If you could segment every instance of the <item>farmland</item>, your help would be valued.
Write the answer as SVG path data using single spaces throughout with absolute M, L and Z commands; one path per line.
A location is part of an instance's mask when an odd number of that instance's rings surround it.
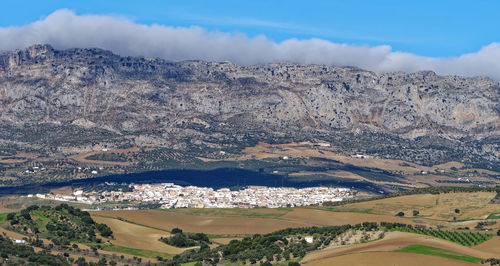
M 101 216 L 119 218 L 126 221 L 162 230 L 168 230 L 181 225 L 186 232 L 201 232 L 213 235 L 224 235 L 228 241 L 218 241 L 227 244 L 232 237 L 255 233 L 267 233 L 288 227 L 327 226 L 368 222 L 392 222 L 410 224 L 417 227 L 436 228 L 427 232 L 396 230 L 390 230 L 382 240 L 314 251 L 306 255 L 302 262 L 308 265 L 328 265 L 332 263 L 348 261 L 362 257 L 377 258 L 389 253 L 391 260 L 381 260 L 397 263 L 405 258 L 414 258 L 416 262 L 428 261 L 442 265 L 469 265 L 471 262 L 431 254 L 418 254 L 395 252 L 411 245 L 424 245 L 435 251 L 434 248 L 444 250 L 440 253 L 483 259 L 500 256 L 499 252 L 495 249 L 500 237 L 487 235 L 489 231 L 498 229 L 498 224 L 491 223 L 481 230 L 474 227 L 481 221 L 492 220 L 491 213 L 500 213 L 500 206 L 490 203 L 495 196 L 495 192 L 459 192 L 458 193 L 420 194 L 375 200 L 330 207 L 306 208 L 256 209 L 196 209 L 117 211 L 102 211 L 92 213 L 92 217 Z M 398 217 L 394 215 L 401 211 L 405 212 L 406 216 Z M 459 242 L 470 238 L 470 244 Z M 419 214 L 413 216 L 413 210 L 418 210 Z
M 383 221 L 396 222 L 408 222 L 408 219 L 391 216 L 365 214 L 361 213 L 341 212 L 335 212 L 303 208 L 294 208 L 290 209 L 286 209 L 286 214 L 276 217 L 269 216 L 265 217 L 250 217 L 243 214 L 236 216 L 198 215 L 200 213 L 195 209 L 194 214 L 190 214 L 188 209 L 182 212 L 157 210 L 133 210 L 107 211 L 91 212 L 93 216 L 97 215 L 124 219 L 131 222 L 164 230 L 170 230 L 181 225 L 184 230 L 188 232 L 200 232 L 210 234 L 237 235 L 259 233 L 269 233 L 281 229 L 293 227 L 303 227 L 315 225 L 318 226 L 351 224 L 370 221 L 379 222 Z M 277 215 L 285 212 L 280 209 L 269 209 Z M 240 211 L 244 213 L 245 209 Z
M 184 209 L 162 210 L 104 211 L 94 213 L 103 216 L 114 217 L 164 230 L 169 230 L 181 224 L 187 232 L 201 232 L 211 234 L 235 234 L 266 233 L 289 227 L 336 225 L 359 223 L 368 221 L 379 222 L 397 222 L 452 229 L 468 227 L 473 229 L 479 220 L 485 219 L 492 213 L 500 211 L 498 204 L 488 204 L 496 194 L 492 192 L 477 192 L 473 193 L 451 193 L 412 195 L 350 204 L 332 207 L 304 208 L 258 209 Z M 394 216 L 399 212 L 404 212 L 406 216 L 400 217 Z M 492 229 L 498 228 L 498 224 L 494 224 L 488 227 Z M 413 216 L 414 210 L 418 211 L 419 215 Z
M 389 232 L 382 240 L 371 242 L 325 249 L 312 252 L 307 255 L 302 261 L 308 265 L 326 265 L 325 263 L 339 260 L 339 258 L 344 257 L 359 258 L 359 256 L 351 256 L 349 255 L 360 254 L 370 256 L 369 254 L 384 252 L 388 256 L 383 260 L 387 263 L 397 262 L 399 259 L 396 253 L 404 251 L 416 251 L 409 248 L 405 250 L 408 246 L 417 245 L 439 249 L 446 253 L 483 259 L 498 256 L 500 255 L 500 251 L 491 252 L 479 250 L 473 248 L 467 247 L 448 241 L 427 236 L 413 234 L 401 232 Z M 437 265 L 439 261 L 447 262 L 447 259 L 440 258 L 438 259 L 433 256 L 428 258 L 436 261 L 436 264 L 427 264 L 430 265 Z M 490 241 L 495 241 L 500 237 L 496 237 Z M 410 255 L 405 253 L 404 255 Z M 457 261 L 456 263 L 461 263 Z
M 495 196 L 495 192 L 477 192 L 475 193 L 448 193 L 434 194 L 412 195 L 394 198 L 350 204 L 338 207 L 334 207 L 329 210 L 337 211 L 356 210 L 382 215 L 394 215 L 398 212 L 402 211 L 407 215 L 412 216 L 413 210 L 420 211 L 416 218 L 425 220 L 446 221 L 453 221 L 453 217 L 456 217 L 456 221 L 460 221 L 464 224 L 468 224 L 471 220 L 481 219 L 485 219 L 492 213 L 499 209 L 498 204 L 488 204 Z M 458 212 L 454 211 L 458 208 Z
M 99 224 L 105 224 L 113 231 L 113 237 L 103 239 L 102 243 L 79 243 L 81 254 L 86 254 L 88 261 L 95 261 L 104 256 L 113 256 L 120 263 L 156 262 L 160 260 L 173 260 L 175 254 L 178 261 L 187 261 L 203 254 L 213 254 L 208 250 L 200 251 L 198 246 L 179 248 L 163 243 L 158 239 L 170 237 L 173 228 L 180 228 L 187 233 L 206 233 L 211 241 L 210 249 L 224 250 L 237 243 L 248 241 L 247 237 L 260 233 L 265 238 L 274 235 L 279 230 L 283 232 L 294 232 L 289 228 L 295 228 L 299 232 L 311 226 L 338 226 L 347 232 L 343 233 L 316 235 L 318 242 L 313 245 L 303 245 L 300 241 L 291 243 L 289 248 L 291 260 L 298 260 L 307 265 L 328 265 L 332 263 L 363 262 L 368 258 L 377 259 L 390 264 L 402 263 L 405 257 L 415 259 L 409 265 L 414 262 L 426 262 L 442 265 L 466 265 L 489 258 L 500 257 L 500 253 L 497 249 L 500 239 L 495 233 L 499 228 L 495 214 L 500 213 L 500 205 L 490 203 L 495 196 L 495 192 L 463 192 L 409 195 L 330 206 L 316 206 L 295 208 L 215 209 L 193 209 L 94 211 L 90 212 L 92 219 Z M 24 199 L 17 203 L 14 197 L 4 200 L 4 209 L 9 210 L 35 202 Z M 244 257 L 258 259 L 259 252 L 249 250 L 233 259 Z M 367 226 L 352 232 L 341 226 L 360 224 L 367 222 Z M 32 217 L 43 221 L 44 213 L 34 209 Z M 3 229 L 7 235 L 19 239 L 24 235 Z M 283 262 L 283 254 L 274 258 L 274 262 Z M 372 223 L 378 223 L 378 229 L 368 229 L 373 227 Z M 96 248 L 100 255 L 96 257 L 92 250 Z M 64 251 L 53 250 L 54 254 L 60 254 Z M 0 220 L 5 221 L 6 215 L 2 214 Z M 191 254 L 186 250 L 194 250 Z
M 452 259 L 475 263 L 481 262 L 483 259 L 467 255 L 464 255 L 460 253 L 454 252 L 448 250 L 422 245 L 417 245 L 413 244 L 397 250 L 395 251 L 397 252 L 414 253 L 419 254 L 430 255 L 448 258 L 452 258 Z
M 376 266 L 399 265 L 417 266 L 426 265 L 453 266 L 467 266 L 478 265 L 462 261 L 458 261 L 453 259 L 443 258 L 432 256 L 408 253 L 388 252 L 371 252 L 367 253 L 354 253 L 340 256 L 332 257 L 320 260 L 305 264 L 306 265 L 328 266 L 331 265 L 369 265 Z
M 112 230 L 115 238 L 109 241 L 109 242 L 117 246 L 125 246 L 130 248 L 155 251 L 170 254 L 177 254 L 182 252 L 185 250 L 163 244 L 157 240 L 161 237 L 170 236 L 169 232 L 151 228 L 130 223 L 115 219 L 105 217 L 95 216 L 92 218 L 97 222 L 107 224 Z

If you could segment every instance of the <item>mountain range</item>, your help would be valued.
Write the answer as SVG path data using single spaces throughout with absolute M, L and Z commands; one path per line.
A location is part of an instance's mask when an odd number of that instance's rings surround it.
M 0 53 L 0 148 L 4 156 L 21 151 L 34 151 L 62 155 L 85 150 L 96 145 L 111 148 L 135 146 L 155 148 L 159 147 L 202 154 L 222 150 L 236 153 L 243 148 L 260 142 L 283 143 L 298 141 L 329 142 L 337 152 L 349 154 L 359 152 L 430 165 L 453 160 L 496 168 L 500 159 L 500 84 L 486 77 L 438 76 L 433 71 L 378 73 L 351 67 L 338 67 L 284 63 L 244 66 L 223 62 L 186 61 L 172 62 L 155 58 L 121 56 L 96 48 L 56 50 L 49 45 L 34 45 L 25 49 Z

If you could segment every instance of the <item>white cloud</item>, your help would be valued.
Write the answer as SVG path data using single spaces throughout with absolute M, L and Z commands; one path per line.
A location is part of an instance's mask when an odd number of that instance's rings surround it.
M 459 57 L 441 58 L 424 57 L 409 53 L 391 51 L 391 47 L 387 45 L 370 47 L 339 44 L 320 39 L 310 39 L 306 40 L 292 39 L 277 43 L 262 36 L 250 38 L 243 34 L 226 33 L 209 31 L 199 27 L 173 27 L 161 25 L 142 25 L 121 17 L 101 15 L 76 15 L 70 10 L 58 10 L 45 18 L 26 26 L 0 28 L 0 50 L 13 50 L 36 44 L 50 44 L 59 49 L 78 47 L 97 47 L 109 50 L 121 55 L 158 57 L 170 60 L 179 60 L 200 59 L 210 61 L 229 61 L 239 64 L 256 64 L 282 61 L 311 64 L 323 64 L 337 66 L 353 66 L 376 71 L 403 71 L 412 72 L 422 70 L 432 70 L 440 74 L 455 74 L 467 76 L 484 75 L 500 81 L 500 43 L 491 43 L 475 53 L 465 54 Z

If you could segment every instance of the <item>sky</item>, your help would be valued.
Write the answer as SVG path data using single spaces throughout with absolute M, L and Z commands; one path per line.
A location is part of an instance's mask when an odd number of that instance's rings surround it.
M 121 55 L 160 57 L 169 60 L 200 59 L 214 61 L 230 61 L 240 64 L 257 64 L 283 61 L 287 62 L 341 66 L 355 66 L 376 71 L 406 71 L 433 70 L 439 74 L 480 75 L 500 80 L 500 23 L 498 19 L 500 1 L 494 0 L 466 1 L 454 1 L 338 0 L 322 1 L 270 0 L 232 1 L 180 0 L 123 0 L 119 1 L 105 0 L 67 0 L 21 1 L 3 0 L 0 12 L 0 50 L 10 50 L 22 48 L 35 43 L 48 43 L 59 49 L 75 47 L 97 47 L 110 50 Z

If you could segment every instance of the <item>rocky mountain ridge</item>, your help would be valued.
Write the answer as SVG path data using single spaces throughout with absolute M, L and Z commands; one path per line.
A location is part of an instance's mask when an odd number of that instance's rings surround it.
M 439 76 L 430 71 L 411 73 L 377 73 L 349 67 L 333 67 L 316 65 L 278 64 L 240 66 L 227 62 L 210 62 L 196 61 L 170 62 L 160 59 L 137 57 L 122 57 L 100 49 L 71 49 L 59 51 L 48 45 L 35 45 L 28 48 L 0 54 L 0 122 L 19 131 L 32 125 L 49 124 L 56 127 L 72 126 L 92 132 L 98 130 L 107 132 L 111 135 L 124 137 L 134 145 L 186 149 L 192 146 L 219 148 L 225 143 L 241 141 L 251 135 L 256 141 L 268 139 L 272 136 L 282 139 L 296 140 L 305 138 L 336 142 L 335 135 L 359 136 L 377 134 L 413 141 L 433 137 L 451 141 L 458 146 L 466 140 L 474 142 L 489 139 L 488 143 L 473 148 L 477 153 L 494 160 L 499 159 L 499 145 L 496 141 L 500 135 L 500 84 L 484 77 L 467 78 L 456 76 Z M 4 133 L 0 145 L 14 145 L 29 146 L 31 142 L 24 137 L 16 137 L 11 133 Z M 72 146 L 67 143 L 38 143 L 38 147 L 45 145 Z M 106 141 L 106 137 L 100 137 L 98 141 L 88 140 L 92 143 Z

